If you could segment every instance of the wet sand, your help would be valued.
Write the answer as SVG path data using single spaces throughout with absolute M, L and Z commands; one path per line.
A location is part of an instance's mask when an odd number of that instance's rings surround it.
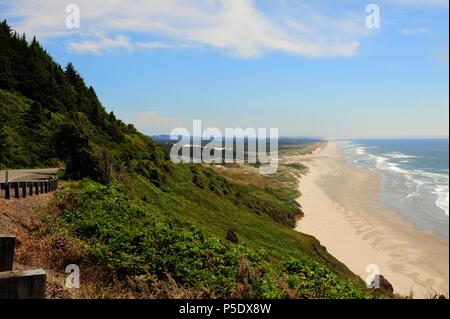
M 305 216 L 297 222 L 296 230 L 315 236 L 327 249 L 330 253 L 346 265 L 356 274 L 365 279 L 369 274 L 365 268 L 370 265 L 377 265 L 382 275 L 393 285 L 395 292 L 408 296 L 412 291 L 415 298 L 428 297 L 435 293 L 448 295 L 449 277 L 449 242 L 431 233 L 419 230 L 378 199 L 380 191 L 380 176 L 374 173 L 361 170 L 347 163 L 335 142 L 329 142 L 325 147 L 317 150 L 311 155 L 299 156 L 296 160 L 308 166 L 309 172 L 299 180 L 299 189 L 302 195 L 298 199 L 303 209 Z

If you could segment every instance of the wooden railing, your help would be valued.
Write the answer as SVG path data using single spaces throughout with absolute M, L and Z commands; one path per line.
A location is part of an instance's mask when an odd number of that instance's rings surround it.
M 0 198 L 10 199 L 11 197 L 19 199 L 20 198 L 25 198 L 29 196 L 37 195 L 54 191 L 58 188 L 58 179 L 56 178 L 45 180 L 23 181 L 0 183 Z
M 16 238 L 13 236 L 0 235 L 0 299 L 41 299 L 45 298 L 46 290 L 46 272 L 42 269 L 20 270 L 13 270 L 13 263 Z

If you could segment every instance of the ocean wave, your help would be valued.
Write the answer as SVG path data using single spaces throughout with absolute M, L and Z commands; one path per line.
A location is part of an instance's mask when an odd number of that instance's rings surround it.
M 388 170 L 393 172 L 402 174 L 406 175 L 410 173 L 411 171 L 401 168 L 398 163 L 389 162 L 388 158 L 383 156 L 371 155 L 370 157 L 374 158 L 375 164 L 376 162 L 376 167 L 381 170 Z
M 366 153 L 366 149 L 363 147 L 359 146 L 355 149 L 355 153 L 359 155 L 365 155 Z
M 443 210 L 446 215 L 449 216 L 449 186 L 447 185 L 440 185 L 435 188 L 435 192 L 433 192 L 437 195 L 437 199 L 435 203 L 437 207 L 438 207 Z
M 387 153 L 382 155 L 387 156 L 391 158 L 398 159 L 404 159 L 413 158 L 417 158 L 417 156 L 409 155 L 404 154 L 399 152 L 393 152 L 391 153 Z
M 449 180 L 448 169 L 436 172 L 420 169 L 406 169 L 403 164 L 410 163 L 414 163 L 414 158 L 418 158 L 418 156 L 409 155 L 398 152 L 381 153 L 381 155 L 373 154 L 367 147 L 360 144 L 349 142 L 344 145 L 345 149 L 351 157 L 354 164 L 365 164 L 366 168 L 374 168 L 394 178 L 393 185 L 401 183 L 394 176 L 398 175 L 399 177 L 404 179 L 404 188 L 407 193 L 406 198 L 410 200 L 415 200 L 423 196 L 432 196 L 435 200 L 435 206 L 444 212 L 446 216 L 449 216 Z
M 427 182 L 421 179 L 417 178 L 415 178 L 411 175 L 407 175 L 406 177 L 410 179 L 415 185 L 415 190 L 407 195 L 406 197 L 409 199 L 416 197 L 419 197 L 423 186 L 424 186 L 428 183 Z
M 448 174 L 437 173 L 420 170 L 406 170 L 397 168 L 393 170 L 402 173 L 402 175 L 414 183 L 416 186 L 414 191 L 409 193 L 406 197 L 410 199 L 416 198 L 421 196 L 421 192 L 425 191 L 436 196 L 435 204 L 437 208 L 441 209 L 445 214 L 445 215 L 449 216 L 449 178 Z

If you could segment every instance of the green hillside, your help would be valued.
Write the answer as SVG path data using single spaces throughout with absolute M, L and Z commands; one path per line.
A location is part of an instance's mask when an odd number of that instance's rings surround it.
M 59 236 L 63 242 L 57 246 L 60 251 L 60 263 L 77 263 L 89 268 L 102 266 L 103 275 L 99 274 L 95 284 L 104 289 L 113 289 L 113 282 L 118 281 L 133 292 L 136 282 L 145 285 L 151 292 L 155 284 L 162 285 L 160 297 L 171 296 L 171 282 L 196 296 L 209 297 L 287 297 L 326 298 L 370 297 L 361 280 L 327 252 L 314 237 L 292 231 L 295 216 L 299 211 L 294 192 L 270 186 L 261 187 L 234 182 L 201 165 L 172 164 L 166 151 L 149 138 L 105 111 L 92 87 L 88 87 L 71 63 L 64 69 L 54 62 L 36 40 L 28 44 L 24 37 L 16 35 L 4 21 L 0 26 L 0 168 L 65 166 L 63 189 L 59 191 L 50 207 L 43 238 Z M 66 241 L 76 242 L 81 253 L 76 256 L 69 254 Z

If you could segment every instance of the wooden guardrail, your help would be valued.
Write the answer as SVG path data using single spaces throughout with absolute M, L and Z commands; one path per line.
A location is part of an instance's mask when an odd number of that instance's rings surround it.
M 0 235 L 0 299 L 45 299 L 46 283 L 46 274 L 43 269 L 21 270 L 13 270 L 13 264 L 15 244 L 15 236 L 10 236 Z
M 25 198 L 29 196 L 37 195 L 54 191 L 58 188 L 58 179 L 57 178 L 53 179 L 44 180 L 28 181 L 22 181 L 12 182 L 0 183 L 0 198 L 10 199 L 13 195 L 14 198 Z

